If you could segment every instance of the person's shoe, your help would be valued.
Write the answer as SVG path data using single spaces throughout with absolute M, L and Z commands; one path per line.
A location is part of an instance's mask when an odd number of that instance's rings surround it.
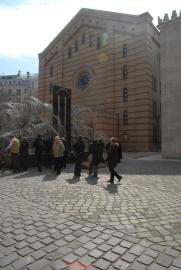
M 109 181 L 108 179 L 108 183 L 114 183 L 114 180 L 110 179 Z
M 118 178 L 118 182 L 120 182 L 122 178 L 122 176 L 119 176 Z

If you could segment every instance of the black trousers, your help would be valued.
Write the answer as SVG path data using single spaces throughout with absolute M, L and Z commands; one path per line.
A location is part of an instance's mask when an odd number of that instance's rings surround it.
M 61 173 L 62 163 L 62 157 L 58 157 L 54 158 L 54 168 L 57 174 L 60 174 Z
M 77 176 L 81 176 L 82 163 L 82 159 L 83 155 L 81 154 L 77 154 L 76 157 L 75 164 L 74 175 Z
M 13 172 L 18 172 L 19 171 L 20 173 L 20 167 L 19 158 L 19 154 L 16 154 L 12 153 L 11 155 L 11 159 Z
M 118 180 L 119 178 L 120 177 L 118 173 L 116 172 L 115 167 L 114 167 L 110 165 L 109 166 L 110 176 L 110 180 L 113 181 L 114 181 L 114 177 L 115 175 Z

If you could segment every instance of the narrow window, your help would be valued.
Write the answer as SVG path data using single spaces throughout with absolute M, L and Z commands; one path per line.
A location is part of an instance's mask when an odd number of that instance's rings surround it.
M 102 38 L 98 37 L 97 40 L 96 48 L 99 49 L 101 48 L 101 39 Z
M 129 112 L 125 111 L 123 113 L 123 125 L 128 125 L 128 113 Z
M 123 90 L 123 102 L 128 102 L 128 90 L 129 89 L 125 88 Z
M 85 43 L 85 33 L 83 33 L 82 36 L 81 42 L 83 46 Z
M 50 96 L 53 92 L 53 83 L 50 83 L 49 90 L 49 91 Z
M 128 67 L 129 66 L 125 65 L 123 67 L 123 79 L 128 79 Z
M 53 66 L 50 66 L 50 77 L 54 76 L 53 75 Z
M 92 35 L 90 35 L 89 38 L 89 47 L 92 47 L 93 45 Z
M 70 47 L 68 50 L 68 54 L 69 60 L 72 56 L 72 51 Z
M 76 39 L 75 43 L 75 47 L 73 48 L 75 48 L 75 52 L 79 51 L 78 50 L 78 41 Z
M 128 54 L 127 44 L 123 44 L 122 53 L 123 53 L 123 57 L 126 57 Z
M 18 97 L 19 96 L 21 95 L 21 89 L 17 89 L 16 93 Z

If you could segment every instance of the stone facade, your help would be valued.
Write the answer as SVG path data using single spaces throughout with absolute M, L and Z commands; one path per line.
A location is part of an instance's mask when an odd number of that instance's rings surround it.
M 3 97 L 6 101 L 13 102 L 22 102 L 27 98 L 31 96 L 37 96 L 38 84 L 38 75 L 31 75 L 28 71 L 26 75 L 21 75 L 20 70 L 17 75 L 4 75 L 0 76 L 0 87 L 1 99 L 3 99 Z
M 160 101 L 160 91 L 159 54 L 160 50 L 159 37 L 159 32 L 156 27 L 152 24 L 152 18 L 148 12 L 140 15 L 131 15 L 87 9 L 81 9 L 78 13 L 62 31 L 57 36 L 39 56 L 39 90 L 38 94 L 40 99 L 46 102 L 52 102 L 52 89 L 53 85 L 59 85 L 71 89 L 72 102 L 72 106 L 86 107 L 91 109 L 97 120 L 96 126 L 93 116 L 90 124 L 93 128 L 95 136 L 101 130 L 108 138 L 111 134 L 117 137 L 123 143 L 123 149 L 131 151 L 148 151 L 152 150 L 159 145 Z M 110 122 L 109 133 L 107 126 L 111 120 L 106 115 L 114 115 L 114 128 Z M 106 123 L 104 126 L 101 122 Z
M 166 13 L 163 20 L 159 19 L 160 38 L 161 50 L 161 102 L 162 110 L 161 114 L 162 122 L 162 156 L 168 158 L 181 158 L 181 15 L 177 17 L 176 11 L 173 11 L 171 20 Z

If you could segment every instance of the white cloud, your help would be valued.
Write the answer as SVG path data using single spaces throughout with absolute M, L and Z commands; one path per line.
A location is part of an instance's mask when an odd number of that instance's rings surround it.
M 167 3 L 164 1 L 158 1 L 154 0 L 149 2 L 146 0 L 129 0 L 125 1 L 121 0 L 101 1 L 95 0 L 27 0 L 26 3 L 15 7 L 1 7 L 0 12 L 1 37 L 0 48 L 0 55 L 15 56 L 13 57 L 26 55 L 27 56 L 35 56 L 44 49 L 82 7 L 104 10 L 108 10 L 116 12 L 132 14 L 140 14 L 147 11 L 154 17 L 154 23 L 157 24 L 157 16 L 163 17 L 165 12 L 171 13 L 174 8 L 179 12 L 180 5 L 180 1 L 176 0 Z

